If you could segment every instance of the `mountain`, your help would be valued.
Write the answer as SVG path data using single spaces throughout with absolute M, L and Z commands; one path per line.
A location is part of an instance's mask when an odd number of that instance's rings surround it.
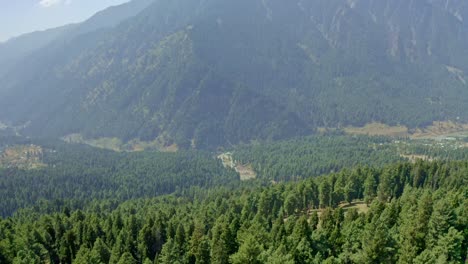
M 55 41 L 59 43 L 72 40 L 76 36 L 103 29 L 114 27 L 125 20 L 136 15 L 153 2 L 153 0 L 138 0 L 116 6 L 112 6 L 104 10 L 99 12 L 83 23 L 72 24 L 42 31 L 38 31 L 22 35 L 0 44 L 0 75 L 8 73 L 8 70 L 26 56 L 47 46 Z
M 427 125 L 436 120 L 455 120 L 468 123 L 468 87 L 466 73 L 468 69 L 468 3 L 462 0 L 290 0 L 156 0 L 136 15 L 120 22 L 115 26 L 73 35 L 68 42 L 56 40 L 25 57 L 1 79 L 0 96 L 0 120 L 15 124 L 27 124 L 23 134 L 58 137 L 78 133 L 88 138 L 116 137 L 126 141 L 136 138 L 147 141 L 157 139 L 168 145 L 174 143 L 182 147 L 207 148 L 259 139 L 276 139 L 313 133 L 316 128 L 361 125 L 375 121 L 391 125 L 400 124 L 413 128 Z M 86 22 L 91 28 L 94 23 L 92 19 Z
M 55 39 L 69 29 L 72 26 L 66 26 L 57 28 L 26 34 L 3 43 L 0 43 L 0 76 L 6 74 L 11 66 L 18 60 L 36 50 L 44 47 L 51 43 Z

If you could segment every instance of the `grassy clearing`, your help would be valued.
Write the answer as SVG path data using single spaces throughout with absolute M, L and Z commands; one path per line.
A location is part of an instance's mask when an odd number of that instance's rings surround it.
M 390 126 L 380 123 L 371 123 L 361 127 L 352 127 L 352 126 L 344 128 L 345 133 L 355 135 L 360 135 L 379 136 L 402 137 L 406 137 L 409 135 L 409 131 L 407 127 L 403 126 Z
M 352 209 L 356 209 L 358 212 L 359 213 L 367 213 L 369 210 L 369 208 L 367 204 L 363 201 L 354 201 L 351 203 L 343 203 L 338 206 L 345 211 L 347 211 Z
M 380 123 L 370 123 L 362 127 L 354 127 L 350 126 L 343 129 L 345 133 L 352 135 L 384 136 L 393 137 L 407 137 L 411 139 L 430 139 L 439 140 L 451 137 L 468 137 L 468 124 L 459 123 L 451 121 L 435 121 L 432 125 L 422 128 L 410 130 L 405 126 L 391 126 Z
M 442 122 L 433 122 L 432 125 L 422 129 L 418 129 L 413 132 L 411 136 L 412 139 L 438 139 L 446 137 L 468 137 L 468 124 L 457 123 L 450 121 L 446 121 Z
M 126 151 L 127 152 L 138 152 L 148 150 L 158 150 L 162 152 L 178 152 L 178 146 L 174 144 L 166 146 L 161 139 L 157 139 L 153 141 L 142 141 L 138 139 L 134 139 L 126 143 L 122 142 L 119 138 L 113 138 L 105 137 L 94 139 L 88 139 L 84 138 L 81 134 L 72 134 L 62 138 L 65 142 L 72 143 L 85 144 L 93 147 L 110 150 L 118 152 Z

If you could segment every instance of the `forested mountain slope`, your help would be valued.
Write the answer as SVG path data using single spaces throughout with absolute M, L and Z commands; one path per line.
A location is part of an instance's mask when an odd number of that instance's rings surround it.
M 157 0 L 138 15 L 121 23 L 117 27 L 76 35 L 71 42 L 50 45 L 28 57 L 1 80 L 0 95 L 0 119 L 15 124 L 29 124 L 23 133 L 59 137 L 78 132 L 88 138 L 105 137 L 150 140 L 157 138 L 168 144 L 176 143 L 182 147 L 204 148 L 259 139 L 275 139 L 311 133 L 318 127 L 334 127 L 342 125 L 360 125 L 373 121 L 412 127 L 423 126 L 435 120 L 449 120 L 468 121 L 467 106 L 468 86 L 465 74 L 468 70 L 468 7 L 465 1 L 419 0 L 351 0 L 311 1 L 253 0 Z
M 58 45 L 72 41 L 77 36 L 104 29 L 113 27 L 125 20 L 136 15 L 145 8 L 151 4 L 154 0 L 136 0 L 117 6 L 110 7 L 99 12 L 83 23 L 71 24 L 56 28 L 43 31 L 38 31 L 16 37 L 0 44 L 0 76 L 9 73 L 9 70 L 17 64 L 21 65 L 23 60 L 34 52 L 39 52 L 48 45 Z
M 11 66 L 35 50 L 42 48 L 51 43 L 55 39 L 62 34 L 68 29 L 72 27 L 72 25 L 61 27 L 38 32 L 29 33 L 2 43 L 0 43 L 0 76 L 1 76 L 7 73 Z

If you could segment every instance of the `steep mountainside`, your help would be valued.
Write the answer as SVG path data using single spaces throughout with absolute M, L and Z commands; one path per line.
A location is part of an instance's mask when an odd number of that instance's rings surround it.
M 0 44 L 0 76 L 6 74 L 11 66 L 18 60 L 29 54 L 35 50 L 42 48 L 49 44 L 59 36 L 61 35 L 74 25 L 68 25 L 70 26 L 65 26 L 38 32 L 29 33 Z
M 0 75 L 7 74 L 10 68 L 20 62 L 26 56 L 47 46 L 55 41 L 55 45 L 68 41 L 72 41 L 74 37 L 95 31 L 113 27 L 125 20 L 136 15 L 151 4 L 154 0 L 136 0 L 122 5 L 110 7 L 98 13 L 85 22 L 77 24 L 72 24 L 52 29 L 25 34 L 10 40 L 4 43 L 0 43 Z
M 1 80 L 0 95 L 0 119 L 17 124 L 29 123 L 24 132 L 37 135 L 61 136 L 79 132 L 89 138 L 102 137 L 150 140 L 157 138 L 169 144 L 176 143 L 181 147 L 193 145 L 202 148 L 257 139 L 274 139 L 311 133 L 319 126 L 361 125 L 372 121 L 416 127 L 425 125 L 435 120 L 452 120 L 467 121 L 468 80 L 465 74 L 468 70 L 468 3 L 462 0 L 332 0 L 328 1 L 316 0 L 155 0 L 153 4 L 137 15 L 115 27 L 73 36 L 73 41 L 54 43 L 32 54 Z

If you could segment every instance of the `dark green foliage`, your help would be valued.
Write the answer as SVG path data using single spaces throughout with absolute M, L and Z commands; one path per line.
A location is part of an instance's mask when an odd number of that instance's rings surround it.
M 467 257 L 468 227 L 466 215 L 468 162 L 421 162 L 417 164 L 406 163 L 390 165 L 383 168 L 354 168 L 341 176 L 336 174 L 289 183 L 283 183 L 266 186 L 231 189 L 220 187 L 210 189 L 192 188 L 187 196 L 171 195 L 126 201 L 115 208 L 108 208 L 105 201 L 95 201 L 88 205 L 84 211 L 76 210 L 53 213 L 37 213 L 24 211 L 11 218 L 0 220 L 0 260 L 5 263 L 141 263 L 336 263 L 464 263 Z M 332 207 L 317 209 L 320 201 L 304 199 L 302 190 L 328 183 L 331 190 L 353 181 L 367 182 L 371 173 L 379 190 L 382 184 L 393 186 L 390 191 L 391 199 L 374 199 L 368 212 L 342 207 L 349 204 L 343 196 L 332 196 Z M 271 203 L 283 209 L 288 201 L 288 197 L 296 197 L 288 212 L 268 211 L 265 205 Z M 434 188 L 430 180 L 434 169 L 447 171 Z M 352 202 L 364 199 L 365 192 L 357 191 Z M 422 170 L 423 179 L 416 181 L 416 168 Z M 399 178 L 405 170 L 409 172 L 404 178 Z
M 47 167 L 35 170 L 23 170 L 14 168 L 4 169 L 0 168 L 0 215 L 5 216 L 10 215 L 18 209 L 33 206 L 40 207 L 46 205 L 53 210 L 69 205 L 73 208 L 81 207 L 96 199 L 111 199 L 110 205 L 120 201 L 142 197 L 149 197 L 176 192 L 182 192 L 192 186 L 208 187 L 219 185 L 227 185 L 238 182 L 239 178 L 236 172 L 224 168 L 219 160 L 212 157 L 209 153 L 193 152 L 165 153 L 153 152 L 131 153 L 118 153 L 110 151 L 100 150 L 80 145 L 69 145 L 54 142 L 43 144 L 45 149 L 44 158 Z M 66 252 L 68 247 L 63 247 Z
M 343 136 L 332 135 L 328 136 L 316 136 L 296 138 L 289 140 L 274 142 L 265 142 L 256 144 L 242 145 L 234 148 L 233 155 L 234 159 L 243 164 L 251 163 L 254 169 L 262 179 L 281 181 L 295 180 L 339 171 L 344 168 L 360 165 L 380 166 L 391 163 L 404 160 L 399 156 L 396 146 L 392 145 L 392 139 L 382 137 L 348 136 Z M 354 182 L 345 182 L 342 188 L 343 195 L 348 195 L 348 199 L 357 191 Z

